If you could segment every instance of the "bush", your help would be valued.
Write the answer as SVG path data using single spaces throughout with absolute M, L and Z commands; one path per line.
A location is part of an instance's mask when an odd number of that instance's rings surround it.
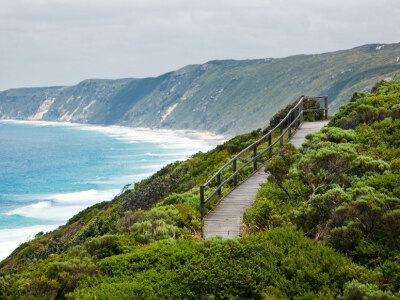
M 68 261 L 60 262 L 53 262 L 48 264 L 45 276 L 47 277 L 42 276 L 42 281 L 50 282 L 52 287 L 57 287 L 52 282 L 58 282 L 59 286 L 58 296 L 64 295 L 69 292 L 73 291 L 78 285 L 81 280 L 88 277 L 92 277 L 97 275 L 97 267 L 87 258 L 81 259 L 73 259 Z M 42 293 L 44 291 L 39 291 Z
M 108 234 L 100 237 L 94 238 L 90 238 L 85 242 L 85 246 L 89 254 L 93 256 L 96 256 L 101 259 L 110 256 L 119 254 L 123 252 L 123 246 L 119 236 L 113 235 Z
M 357 300 L 361 299 L 368 300 L 384 300 L 399 299 L 392 294 L 393 293 L 381 291 L 376 285 L 370 284 L 363 284 L 357 281 L 357 279 L 345 284 L 342 300 Z
M 345 130 L 340 128 L 334 127 L 323 127 L 320 131 L 312 134 L 307 137 L 310 140 L 324 141 L 328 142 L 339 143 L 346 143 L 354 141 L 356 137 L 356 134 L 354 130 Z
M 398 230 L 400 223 L 400 199 L 391 197 L 378 193 L 370 188 L 356 189 L 352 191 L 352 201 L 341 205 L 336 209 L 332 218 L 333 222 L 333 227 L 329 240 L 334 247 L 344 252 L 354 251 L 359 244 L 363 241 L 372 244 L 376 243 L 384 245 L 388 251 L 397 249 L 400 245 L 400 231 Z M 372 253 L 364 253 L 354 254 L 356 261 L 365 261 L 365 259 L 373 259 L 378 255 L 383 255 L 386 253 L 376 253 L 373 249 Z
M 341 205 L 350 201 L 351 197 L 340 187 L 336 187 L 327 191 L 327 192 L 321 195 L 314 195 L 307 201 L 306 205 L 302 207 L 296 216 L 295 220 L 296 224 L 304 230 L 308 236 L 317 240 L 322 239 L 329 233 L 330 220 L 333 218 L 335 209 Z
M 106 258 L 100 264 L 100 269 L 103 276 L 95 286 L 85 283 L 70 295 L 80 299 L 106 299 L 116 297 L 120 299 L 136 299 L 143 297 L 170 299 L 205 298 L 261 298 L 263 294 L 270 297 L 293 298 L 327 296 L 332 297 L 340 293 L 340 287 L 350 280 L 354 279 L 363 280 L 371 277 L 367 271 L 353 265 L 349 259 L 322 245 L 317 244 L 304 237 L 302 233 L 289 228 L 280 228 L 237 239 L 213 239 L 202 242 L 195 242 L 188 240 L 155 243 L 138 249 L 133 253 Z

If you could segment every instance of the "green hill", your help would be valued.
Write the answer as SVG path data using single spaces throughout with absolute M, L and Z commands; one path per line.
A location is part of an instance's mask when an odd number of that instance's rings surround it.
M 339 106 L 345 103 L 355 91 L 369 91 L 375 82 L 388 77 L 394 77 L 400 70 L 400 44 L 391 44 L 385 45 L 373 44 L 342 51 L 313 55 L 299 55 L 277 59 L 261 59 L 237 61 L 231 60 L 211 61 L 201 65 L 191 65 L 155 78 L 108 80 L 86 80 L 74 86 L 66 87 L 30 88 L 8 90 L 0 93 L 0 119 L 20 119 L 66 121 L 99 124 L 115 124 L 138 127 L 182 129 L 191 129 L 214 132 L 231 136 L 265 126 L 268 119 L 278 110 L 294 100 L 299 94 L 314 95 L 328 94 L 331 111 L 336 112 Z
M 303 147 L 298 150 L 289 145 L 266 166 L 272 175 L 259 191 L 255 204 L 244 215 L 245 236 L 239 239 L 224 240 L 219 238 L 204 241 L 200 239 L 199 185 L 236 153 L 262 135 L 261 130 L 238 136 L 206 153 L 197 153 L 188 160 L 171 164 L 111 201 L 94 205 L 71 218 L 67 224 L 48 234 L 40 234 L 33 240 L 23 244 L 0 264 L 0 299 L 219 299 L 223 298 L 296 299 L 399 299 L 400 279 L 400 82 L 382 82 L 369 93 L 359 93 L 333 117 L 326 128 L 309 136 Z

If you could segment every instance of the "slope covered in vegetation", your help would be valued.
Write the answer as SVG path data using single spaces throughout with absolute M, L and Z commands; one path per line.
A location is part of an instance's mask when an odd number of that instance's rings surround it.
M 198 153 L 188 160 L 171 164 L 111 201 L 98 204 L 74 216 L 65 226 L 22 245 L 8 258 L 1 263 L 0 298 L 19 299 L 85 299 L 202 298 L 333 299 L 337 296 L 346 299 L 394 299 L 398 296 L 400 277 L 399 227 L 400 195 L 400 82 L 382 82 L 371 93 L 355 95 L 352 101 L 333 117 L 328 127 L 310 136 L 300 151 L 288 146 L 266 166 L 273 175 L 260 191 L 255 204 L 245 215 L 246 236 L 240 239 L 225 240 L 217 239 L 202 241 L 200 237 L 201 222 L 198 204 L 198 186 L 236 153 L 260 137 L 266 129 L 239 136 L 206 153 Z
M 190 65 L 154 78 L 107 80 L 90 79 L 73 86 L 14 89 L 0 92 L 0 119 L 19 119 L 75 122 L 97 124 L 114 124 L 139 127 L 203 130 L 231 136 L 251 131 L 264 125 L 266 120 L 274 114 L 277 108 L 281 108 L 290 103 L 298 96 L 299 92 L 309 95 L 329 95 L 330 111 L 335 111 L 350 98 L 354 91 L 370 90 L 376 82 L 388 77 L 394 77 L 400 72 L 400 43 L 383 45 L 373 44 L 334 52 L 312 55 L 299 55 L 276 59 L 228 60 L 211 61 L 200 65 Z
M 308 137 L 307 141 L 299 151 L 291 147 L 285 147 L 282 155 L 274 158 L 266 166 L 272 175 L 268 183 L 263 186 L 258 195 L 255 205 L 248 210 L 244 218 L 248 232 L 254 232 L 268 230 L 278 227 L 293 226 L 302 230 L 306 236 L 345 254 L 358 264 L 366 267 L 374 273 L 377 286 L 386 291 L 387 295 L 380 298 L 369 287 L 353 281 L 351 290 L 357 295 L 370 294 L 366 299 L 389 299 L 389 293 L 399 296 L 400 288 L 400 82 L 391 83 L 383 82 L 374 87 L 373 93 L 356 93 L 351 102 L 343 107 L 332 119 L 327 127 Z

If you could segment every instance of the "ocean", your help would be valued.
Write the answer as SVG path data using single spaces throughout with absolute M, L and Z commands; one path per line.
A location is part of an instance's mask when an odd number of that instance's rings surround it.
M 20 244 L 32 238 L 40 231 L 50 231 L 65 223 L 72 216 L 90 205 L 114 198 L 126 184 L 131 184 L 149 176 L 166 164 L 178 160 L 182 160 L 199 151 L 209 150 L 222 140 L 222 137 L 189 132 L 141 129 L 113 126 L 106 127 L 68 123 L 33 121 L 0 121 L 0 260 L 5 258 Z

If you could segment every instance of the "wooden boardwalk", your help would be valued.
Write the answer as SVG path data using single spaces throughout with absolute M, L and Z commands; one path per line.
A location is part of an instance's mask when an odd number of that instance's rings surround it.
M 305 136 L 309 134 L 319 130 L 329 122 L 325 120 L 323 121 L 307 122 L 303 123 L 295 133 L 290 140 L 290 144 L 291 143 L 297 148 L 301 146 L 301 145 L 305 140 Z
M 214 210 L 209 212 L 204 218 L 203 237 L 206 239 L 211 237 L 220 236 L 224 238 L 232 238 L 241 236 L 242 224 L 242 215 L 253 203 L 261 184 L 266 182 L 268 175 L 264 171 L 264 167 L 260 167 L 260 169 L 225 196 L 219 201 Z M 290 141 L 294 146 L 299 147 L 305 140 L 305 136 L 310 133 L 320 130 L 329 121 L 319 121 L 315 122 L 307 122 L 302 124 L 293 135 Z

